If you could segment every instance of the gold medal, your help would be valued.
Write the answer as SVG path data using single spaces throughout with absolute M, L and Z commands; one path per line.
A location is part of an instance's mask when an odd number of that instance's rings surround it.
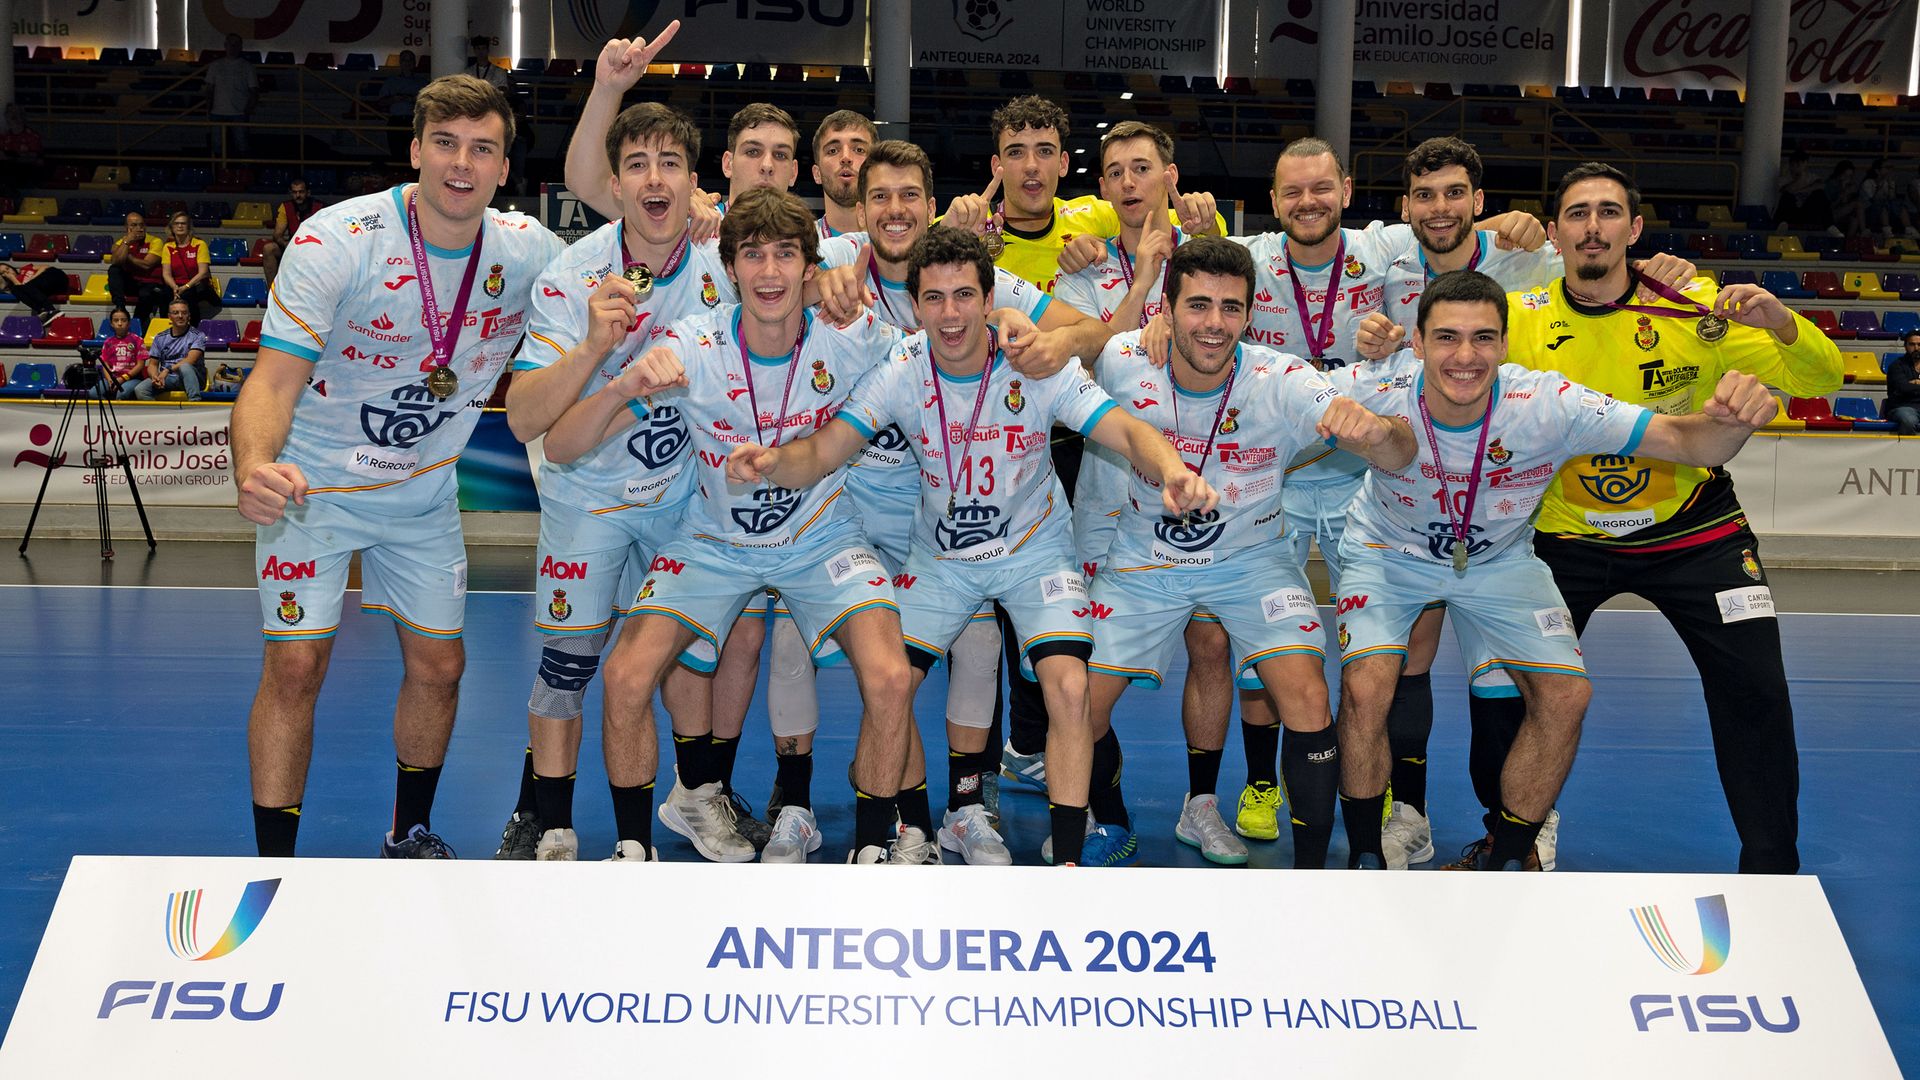
M 946 517 L 950 520 L 954 517 L 956 510 L 956 495 L 950 495 L 946 508 Z
M 992 229 L 983 234 L 982 238 L 990 258 L 997 260 L 1003 255 L 1006 249 L 1006 244 L 1002 235 L 998 229 Z
M 1728 320 L 1711 312 L 1700 317 L 1696 327 L 1696 333 L 1701 340 L 1710 344 L 1720 342 L 1726 335 L 1729 328 Z
M 1456 574 L 1464 574 L 1468 565 L 1468 551 L 1466 542 L 1457 540 L 1452 553 L 1452 560 L 1453 568 Z
M 458 376 L 448 367 L 442 366 L 431 370 L 426 379 L 427 390 L 440 400 L 445 400 L 452 396 L 459 388 Z
M 642 302 L 648 299 L 653 289 L 654 276 L 650 270 L 645 264 L 636 263 L 626 267 L 624 277 L 635 287 L 635 299 Z

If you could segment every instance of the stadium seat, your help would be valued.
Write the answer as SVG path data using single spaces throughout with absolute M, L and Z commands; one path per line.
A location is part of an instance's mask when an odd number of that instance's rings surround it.
M 57 215 L 59 211 L 58 203 L 54 198 L 39 196 L 30 196 L 23 199 L 15 212 L 0 216 L 0 221 L 10 224 L 44 224 L 48 217 Z
M 211 263 L 217 266 L 232 266 L 239 265 L 246 252 L 245 240 L 235 237 L 218 237 L 208 240 Z
M 98 264 L 106 261 L 114 246 L 115 237 L 101 234 L 84 234 L 77 237 L 68 251 L 61 253 L 57 260 L 62 263 Z
M 1859 298 L 1859 292 L 1843 288 L 1839 274 L 1832 271 L 1822 271 L 1808 270 L 1801 277 L 1802 285 L 1807 289 L 1812 290 L 1817 299 L 1832 301 L 1851 301 Z
M 1719 283 L 1722 288 L 1737 284 L 1746 284 L 1759 285 L 1759 275 L 1751 270 L 1742 270 L 1728 269 L 1719 272 Z
M 1742 232 L 1732 234 L 1731 246 L 1740 253 L 1740 259 L 1747 261 L 1778 261 L 1782 258 L 1779 253 L 1767 249 L 1765 242 L 1766 234 L 1751 232 Z
M 262 279 L 252 279 L 230 278 L 227 283 L 222 299 L 222 307 L 264 307 L 266 300 L 266 285 Z
M 1806 426 L 1804 422 L 1789 416 L 1785 402 L 1776 392 L 1775 397 L 1777 408 L 1775 418 L 1759 429 L 1765 431 L 1804 431 Z
M 108 276 L 104 273 L 88 274 L 82 290 L 69 296 L 69 302 L 79 304 L 95 304 L 110 305 L 115 302 L 108 289 Z
M 224 220 L 221 226 L 227 228 L 262 228 L 271 227 L 274 214 L 273 209 L 264 202 L 242 202 L 235 209 L 232 217 Z
M 126 190 L 141 191 L 154 191 L 169 190 L 171 186 L 170 176 L 166 168 L 158 166 L 142 166 L 135 169 L 132 181 L 126 186 Z
M 263 252 L 269 238 L 259 237 L 254 240 L 246 255 L 242 256 L 239 261 L 239 265 L 254 267 L 263 265 Z
M 54 318 L 42 335 L 31 343 L 33 348 L 54 349 L 70 349 L 91 336 L 93 329 L 91 320 L 84 316 L 61 315 Z
M 19 232 L 0 232 L 0 258 L 11 259 L 26 246 L 26 238 Z
M 68 250 L 69 242 L 67 235 L 62 233 L 34 234 L 19 254 L 22 259 L 38 261 L 52 261 Z
M 1725 238 L 1716 233 L 1695 233 L 1687 235 L 1687 246 L 1698 253 L 1702 259 L 1721 260 L 1738 259 L 1738 252 L 1727 246 Z
M 1880 279 L 1882 287 L 1898 294 L 1898 299 L 1909 302 L 1920 301 L 1920 275 L 1909 272 L 1896 271 L 1883 274 Z M 4 249 L 4 234 L 0 234 L 0 249 Z
M 1815 294 L 1802 285 L 1798 274 L 1790 270 L 1770 270 L 1762 273 L 1760 283 L 1762 288 L 1771 293 L 1781 300 L 1798 300 L 1813 299 Z
M 230 208 L 225 201 L 202 201 L 193 203 L 189 211 L 192 216 L 195 228 L 219 228 L 226 219 Z
M 155 318 L 145 329 L 143 339 L 150 352 L 154 341 L 170 324 L 169 319 Z
M 1886 381 L 1885 373 L 1878 358 L 1873 353 L 1849 351 L 1841 353 L 1845 383 L 1864 385 L 1884 385 Z
M 37 317 L 13 315 L 0 319 L 0 345 L 23 348 L 31 345 L 32 341 L 44 335 L 44 329 Z
M 1882 328 L 1878 316 L 1870 311 L 1846 311 L 1840 313 L 1839 324 L 1842 329 L 1850 332 L 1851 337 L 1861 340 L 1888 340 L 1897 338 L 1896 334 L 1891 333 Z
M 1508 207 L 1512 211 L 1529 213 L 1537 218 L 1545 219 L 1545 212 L 1542 202 L 1537 199 L 1513 199 Z
M 1823 397 L 1807 398 L 1797 397 L 1790 399 L 1787 408 L 1789 418 L 1800 420 L 1808 431 L 1850 431 L 1853 423 L 1833 417 L 1829 403 Z
M 254 178 L 254 170 L 247 168 L 223 168 L 216 171 L 214 182 L 206 186 L 205 191 L 210 194 L 241 194 L 249 190 Z
M 1839 241 L 1838 251 L 1829 252 L 1826 245 L 1822 246 L 1823 258 L 1856 261 L 1887 263 L 1899 261 L 1899 255 L 1877 249 L 1873 238 L 1864 236 L 1855 236 Z
M 80 185 L 82 190 L 111 191 L 118 191 L 131 177 L 130 171 L 125 166 L 111 165 L 101 165 L 96 168 L 90 180 L 84 182 Z
M 58 214 L 47 215 L 46 225 L 79 226 L 89 225 L 95 215 L 102 213 L 102 207 L 99 200 L 92 198 L 72 198 L 64 201 Z
M 78 167 L 68 164 L 53 167 L 42 179 L 40 186 L 61 190 L 72 190 L 77 189 L 81 179 Z
M 46 363 L 15 363 L 4 387 L 0 387 L 0 397 L 17 398 L 38 398 L 44 390 L 54 388 L 57 384 L 55 365 Z
M 1853 340 L 1856 335 L 1853 331 L 1842 327 L 1839 320 L 1832 311 L 1823 309 L 1801 310 L 1800 314 L 1833 340 Z
M 1901 295 L 1883 287 L 1878 274 L 1874 272 L 1850 272 L 1845 274 L 1842 283 L 1844 289 L 1854 292 L 1860 299 L 1874 301 L 1896 301 L 1902 299 Z
M 237 339 L 230 343 L 230 348 L 237 352 L 257 352 L 260 345 L 260 337 L 262 330 L 262 320 L 255 319 L 249 321 Z
M 1802 244 L 1798 237 L 1791 235 L 1771 235 L 1766 238 L 1766 249 L 1773 252 L 1786 261 L 1816 261 L 1821 257 L 1817 251 L 1808 251 Z
M 1723 205 L 1703 204 L 1698 208 L 1699 215 L 1708 228 L 1730 230 L 1741 226 L 1735 221 L 1729 208 Z
M 238 336 L 239 332 L 234 321 L 227 319 L 208 319 L 202 321 L 199 328 L 206 337 L 208 351 L 226 351 Z
M 1881 419 L 1874 401 L 1866 397 L 1842 396 L 1836 398 L 1832 409 L 1834 417 L 1849 421 L 1856 432 L 1893 432 L 1898 430 L 1897 424 Z
M 1910 332 L 1920 329 L 1920 314 L 1905 310 L 1881 312 L 1880 328 L 1897 339 L 1902 339 Z
M 130 318 L 130 329 L 133 334 L 142 338 L 149 346 L 155 335 L 150 330 L 157 330 L 165 325 L 162 320 L 154 320 L 154 327 L 144 327 L 139 318 Z M 93 334 L 88 340 L 88 344 L 96 344 L 112 336 L 111 314 L 100 319 Z

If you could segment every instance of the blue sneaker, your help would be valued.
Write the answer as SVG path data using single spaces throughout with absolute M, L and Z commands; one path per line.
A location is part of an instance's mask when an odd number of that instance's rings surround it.
M 383 837 L 381 855 L 385 859 L 457 859 L 454 850 L 439 836 L 428 831 L 424 825 L 414 824 L 404 839 L 395 843 L 390 832 Z
M 1105 867 L 1125 865 L 1132 862 L 1137 855 L 1137 840 L 1132 832 L 1121 826 L 1110 824 L 1100 824 L 1086 834 L 1080 867 Z

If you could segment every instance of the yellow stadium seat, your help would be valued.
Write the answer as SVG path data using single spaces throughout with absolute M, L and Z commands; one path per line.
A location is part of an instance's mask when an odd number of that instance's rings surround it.
M 1390 81 L 1385 84 L 1383 93 L 1388 96 L 1423 96 L 1421 88 L 1411 81 Z
M 1778 253 L 1784 261 L 1818 261 L 1820 257 L 1819 253 L 1805 251 L 1797 236 L 1787 235 L 1770 235 L 1767 239 L 1767 251 Z
M 0 218 L 0 222 L 8 224 L 44 224 L 46 217 L 59 214 L 57 201 L 52 197 L 36 197 L 23 198 L 17 212 L 7 214 Z
M 166 52 L 165 59 L 166 63 L 181 63 L 192 64 L 197 62 L 197 55 L 193 50 L 185 48 L 169 48 Z
M 241 202 L 236 207 L 232 217 L 223 220 L 222 228 L 254 228 L 271 227 L 273 219 L 273 211 L 265 202 Z
M 155 317 L 149 320 L 145 328 L 144 340 L 147 347 L 150 351 L 153 343 L 159 334 L 171 325 L 166 318 Z
M 1764 431 L 1804 431 L 1806 427 L 1805 421 L 1788 418 L 1784 401 L 1776 395 L 1775 397 L 1777 410 L 1775 418 L 1760 429 Z
M 82 182 L 79 186 L 84 190 L 109 191 L 118 191 L 129 178 L 129 170 L 123 166 L 104 165 L 96 167 L 91 180 Z
M 1711 228 L 1731 228 L 1736 226 L 1729 208 L 1723 205 L 1701 204 L 1697 211 L 1701 219 Z
M 1860 300 L 1887 301 L 1897 301 L 1901 299 L 1899 294 L 1883 288 L 1876 272 L 1852 272 L 1844 275 L 1843 284 L 1844 289 L 1858 292 Z
M 97 46 L 68 46 L 63 49 L 63 58 L 68 61 L 92 61 L 99 59 L 99 50 Z
M 1843 370 L 1847 382 L 1857 385 L 1885 385 L 1886 377 L 1875 354 L 1864 352 L 1842 352 Z
M 84 289 L 70 297 L 70 303 L 111 305 L 113 299 L 108 290 L 108 279 L 106 273 L 88 275 Z

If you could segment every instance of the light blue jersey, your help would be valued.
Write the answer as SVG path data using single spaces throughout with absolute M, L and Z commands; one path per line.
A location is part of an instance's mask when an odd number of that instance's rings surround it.
M 1481 230 L 1472 237 L 1479 253 L 1471 259 L 1472 268 L 1491 277 L 1507 292 L 1520 292 L 1544 287 L 1563 274 L 1563 258 L 1557 247 L 1550 240 L 1534 251 L 1501 248 L 1496 241 L 1497 233 Z M 1397 324 L 1411 330 L 1414 325 L 1420 298 L 1435 275 L 1416 239 L 1407 249 L 1397 253 L 1387 267 L 1383 311 Z
M 1063 274 L 1056 278 L 1053 295 L 1058 300 L 1091 317 L 1110 322 L 1130 288 L 1128 276 L 1136 270 L 1136 257 L 1123 251 L 1118 237 L 1105 240 L 1106 258 L 1071 274 Z M 1164 266 L 1150 287 L 1142 308 L 1141 327 L 1162 310 L 1166 271 Z M 1173 241 L 1176 248 L 1188 239 L 1183 230 L 1174 228 Z

